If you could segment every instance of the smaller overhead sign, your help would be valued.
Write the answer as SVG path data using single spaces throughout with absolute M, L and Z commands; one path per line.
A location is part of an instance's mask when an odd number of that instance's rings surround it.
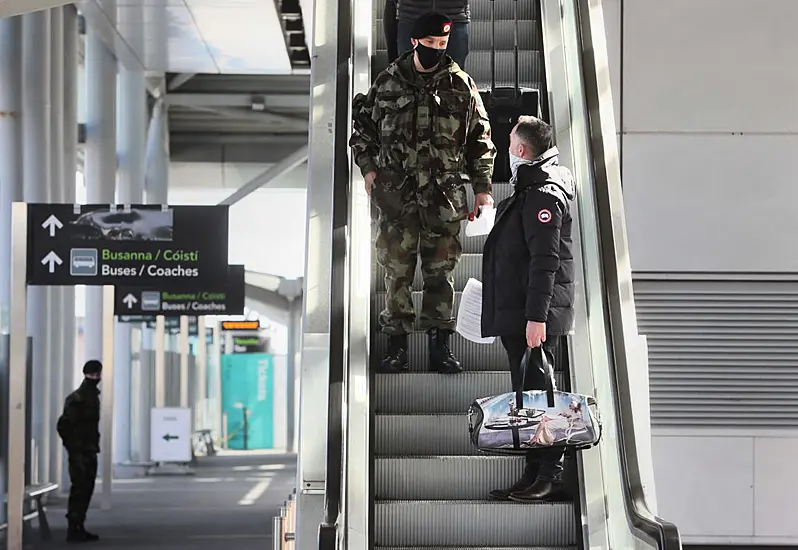
M 245 269 L 243 265 L 230 265 L 227 279 L 208 285 L 170 285 L 166 288 L 157 288 L 149 286 L 118 286 L 115 291 L 115 315 L 146 315 L 176 317 L 184 315 L 198 316 L 213 315 L 239 315 L 244 313 L 245 293 Z
M 222 330 L 229 331 L 251 331 L 260 329 L 260 324 L 259 320 L 248 320 L 246 321 L 222 321 L 221 326 Z
M 187 408 L 152 408 L 151 413 L 151 439 L 150 446 L 151 460 L 155 462 L 170 463 L 187 463 L 191 461 L 191 410 Z
M 234 335 L 232 338 L 232 344 L 233 348 L 231 353 L 265 353 L 269 352 L 269 348 L 270 338 L 256 335 Z

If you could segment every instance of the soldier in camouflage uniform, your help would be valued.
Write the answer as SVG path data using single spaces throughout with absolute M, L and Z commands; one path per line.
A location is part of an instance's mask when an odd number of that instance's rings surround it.
M 455 325 L 453 313 L 454 290 L 452 273 L 461 255 L 460 224 L 470 213 L 461 173 L 467 172 L 475 194 L 474 213 L 483 205 L 492 204 L 491 179 L 496 151 L 491 139 L 488 118 L 473 79 L 445 54 L 452 21 L 439 13 L 430 13 L 418 18 L 413 29 L 413 50 L 404 54 L 379 75 L 366 95 L 358 94 L 353 101 L 353 134 L 350 141 L 354 158 L 364 177 L 367 191 L 380 210 L 376 243 L 377 259 L 384 269 L 387 292 L 386 306 L 380 315 L 380 325 L 389 338 L 389 351 L 381 364 L 383 370 L 399 372 L 408 370 L 407 334 L 413 330 L 415 319 L 411 288 L 419 256 L 424 283 L 420 325 L 428 334 L 431 369 L 444 373 L 461 372 L 460 363 L 450 350 L 449 339 Z
M 99 431 L 100 403 L 98 386 L 101 380 L 102 364 L 95 360 L 90 360 L 83 366 L 84 380 L 79 388 L 67 396 L 62 416 L 58 419 L 57 430 L 68 455 L 68 469 L 71 483 L 67 507 L 67 516 L 68 522 L 67 543 L 97 541 L 99 537 L 85 530 L 84 524 L 88 508 L 94 491 L 97 472 L 100 435 Z

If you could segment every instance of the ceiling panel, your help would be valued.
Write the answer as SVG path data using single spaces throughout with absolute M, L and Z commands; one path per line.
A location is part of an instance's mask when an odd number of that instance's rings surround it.
M 212 5 L 194 0 L 189 6 L 197 26 L 221 72 L 229 73 L 286 74 L 292 71 L 275 5 L 272 0 L 263 0 L 248 6 L 241 4 L 225 4 L 224 6 Z
M 291 67 L 274 0 L 117 0 L 113 2 L 105 0 L 83 0 L 78 2 L 89 24 L 102 30 L 104 41 L 110 45 L 125 64 L 131 66 L 141 65 L 146 70 L 162 72 L 268 74 L 291 74 Z

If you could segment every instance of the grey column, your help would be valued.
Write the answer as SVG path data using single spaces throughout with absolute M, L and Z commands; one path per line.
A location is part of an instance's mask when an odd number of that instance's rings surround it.
M 154 105 L 147 136 L 146 163 L 146 195 L 148 204 L 168 204 L 168 188 L 169 166 L 167 108 L 163 100 L 158 100 Z
M 23 171 L 24 201 L 29 202 L 48 202 L 50 171 L 50 123 L 51 115 L 50 92 L 50 46 L 51 34 L 49 9 L 23 15 L 23 115 L 22 133 L 23 137 Z M 47 289 L 43 287 L 28 287 L 28 310 L 27 327 L 28 335 L 33 338 L 32 355 L 32 376 L 30 382 L 32 388 L 31 417 L 31 437 L 37 442 L 37 452 L 33 458 L 39 466 L 34 472 L 33 480 L 41 480 L 48 456 L 45 443 L 49 404 L 47 361 L 48 357 L 46 343 L 49 339 L 47 319 Z M 36 257 L 29 261 L 39 261 Z
M 289 310 L 287 332 L 287 339 L 286 376 L 287 380 L 286 393 L 286 407 L 287 435 L 286 448 L 288 452 L 292 452 L 295 444 L 295 422 L 297 413 L 295 400 L 296 392 L 296 358 L 301 330 L 301 313 L 302 301 L 292 297 L 289 300 Z
M 63 91 L 64 79 L 63 50 L 64 46 L 63 7 L 51 8 L 51 121 L 50 174 L 51 202 L 60 203 L 65 202 L 64 123 L 64 95 Z M 48 440 L 48 481 L 57 482 L 60 478 L 62 447 L 60 440 L 54 428 L 61 411 L 62 390 L 64 377 L 64 340 L 63 323 L 68 313 L 64 309 L 64 287 L 50 287 L 50 314 L 48 318 L 48 330 L 50 341 L 48 368 L 50 373 L 49 400 L 49 422 L 50 436 Z M 70 318 L 75 314 L 69 313 Z
M 0 19 L 0 80 L 3 84 L 0 88 L 0 267 L 0 299 L 0 340 L 9 333 L 10 279 L 11 203 L 22 199 L 21 128 L 20 124 L 21 102 L 22 30 L 22 19 L 19 17 Z M 5 443 L 0 443 L 0 494 L 5 495 L 7 486 L 7 452 Z M 7 363 L 0 356 L 0 387 L 5 392 L 8 387 L 8 374 Z M 8 427 L 6 410 L 1 410 L 0 415 L 0 438 L 5 439 Z M 0 521 L 6 521 L 5 508 L 0 506 Z
M 63 98 L 64 102 L 64 171 L 63 175 L 64 203 L 74 203 L 76 199 L 78 100 L 78 28 L 77 11 L 74 5 L 63 6 L 64 40 L 63 60 L 64 76 Z M 63 335 L 64 373 L 62 391 L 62 398 L 72 390 L 75 376 L 75 345 L 77 335 L 75 313 L 75 293 L 73 287 L 63 287 L 63 293 L 65 317 L 62 327 Z M 70 483 L 64 455 L 62 461 L 60 484 L 59 491 L 68 492 Z
M 116 172 L 116 77 L 117 69 L 115 57 L 102 41 L 97 31 L 90 27 L 87 31 L 85 56 L 87 105 L 86 117 L 85 176 L 87 191 L 87 203 L 92 204 L 114 204 L 114 196 Z M 102 287 L 86 287 L 86 315 L 84 323 L 84 359 L 102 359 Z
M 143 72 L 126 70 L 120 63 L 118 79 L 119 86 L 117 122 L 118 152 L 119 168 L 117 194 L 117 202 L 121 204 L 142 204 L 145 170 L 146 125 L 147 121 L 145 77 Z M 131 324 L 116 322 L 114 394 L 114 435 L 113 458 L 114 465 L 130 461 L 131 441 L 131 399 L 142 399 L 141 394 L 131 396 Z
M 21 16 L 7 19 L 0 19 L 0 82 L 4 82 L 0 89 L 0 266 L 7 266 L 0 270 L 0 333 L 7 332 L 9 324 L 8 313 L 10 289 L 10 254 L 11 202 L 22 200 L 22 165 L 20 161 L 21 149 L 21 127 L 20 123 L 21 103 L 22 26 Z

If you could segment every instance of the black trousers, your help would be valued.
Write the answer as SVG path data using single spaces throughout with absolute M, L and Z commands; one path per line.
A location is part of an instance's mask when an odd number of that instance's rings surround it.
M 532 354 L 526 379 L 521 381 L 521 365 L 527 346 L 525 334 L 501 337 L 501 342 L 507 353 L 510 365 L 511 379 L 514 392 L 523 384 L 523 390 L 538 390 L 545 389 L 545 381 L 540 373 L 540 363 L 542 359 L 538 353 Z M 531 480 L 536 479 L 554 481 L 560 481 L 562 477 L 564 446 L 531 450 L 526 456 L 527 465 L 523 476 Z M 541 346 L 550 364 L 555 368 L 559 365 L 558 361 L 563 360 L 565 336 L 548 336 L 546 341 Z
M 98 466 L 97 454 L 93 452 L 67 450 L 68 456 L 68 469 L 71 483 L 67 508 L 67 518 L 70 524 L 81 525 L 85 522 L 87 512 L 93 495 Z

